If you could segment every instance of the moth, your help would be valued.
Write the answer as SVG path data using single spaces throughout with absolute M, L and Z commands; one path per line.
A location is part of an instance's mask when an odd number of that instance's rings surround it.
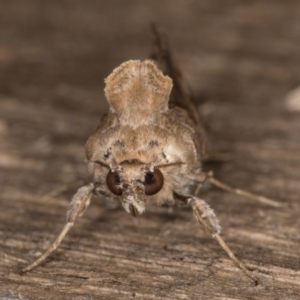
M 72 198 L 67 214 L 67 221 L 64 228 L 50 248 L 32 264 L 23 269 L 22 273 L 28 272 L 47 258 L 59 245 L 78 217 L 82 215 L 89 205 L 92 195 L 113 198 L 120 202 L 126 212 L 136 217 L 144 213 L 148 204 L 165 205 L 174 205 L 178 203 L 189 205 L 198 221 L 217 241 L 229 256 L 253 281 L 257 283 L 257 278 L 234 255 L 220 235 L 220 225 L 215 214 L 205 201 L 197 197 L 197 192 L 204 182 L 208 181 L 224 189 L 273 205 L 278 206 L 277 202 L 242 191 L 233 189 L 213 178 L 212 174 L 203 172 L 202 165 L 208 145 L 203 126 L 197 116 L 191 117 L 189 112 L 195 112 L 191 104 L 187 102 L 187 109 L 169 106 L 169 99 L 173 84 L 173 80 L 161 72 L 153 61 L 149 60 L 142 61 L 130 60 L 117 67 L 105 80 L 105 95 L 110 107 L 108 112 L 101 120 L 99 125 L 89 138 L 85 148 L 89 169 L 93 176 L 93 182 L 81 187 Z M 177 89 L 185 90 L 175 79 Z

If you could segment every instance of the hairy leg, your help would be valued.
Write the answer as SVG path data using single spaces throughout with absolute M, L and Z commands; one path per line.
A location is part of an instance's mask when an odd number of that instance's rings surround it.
M 221 227 L 220 227 L 218 219 L 213 211 L 205 201 L 196 197 L 190 196 L 185 196 L 177 194 L 174 194 L 174 198 L 179 202 L 183 202 L 190 205 L 196 218 L 200 224 L 204 226 L 207 231 L 211 233 L 213 238 L 216 239 L 219 244 L 238 267 L 242 269 L 249 278 L 251 278 L 257 285 L 258 281 L 257 279 L 253 274 L 253 273 L 249 271 L 243 263 L 236 257 L 228 246 L 220 236 Z
M 67 221 L 64 227 L 61 232 L 48 250 L 43 254 L 35 261 L 31 264 L 20 271 L 20 274 L 24 274 L 40 264 L 42 262 L 53 252 L 56 250 L 70 229 L 74 224 L 75 220 L 82 215 L 89 205 L 91 198 L 92 194 L 96 187 L 94 183 L 91 183 L 78 189 L 77 193 L 73 197 L 69 206 L 67 213 Z

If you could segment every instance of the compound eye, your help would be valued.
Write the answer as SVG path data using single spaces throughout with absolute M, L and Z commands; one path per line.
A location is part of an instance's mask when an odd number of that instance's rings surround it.
M 163 175 L 159 169 L 155 169 L 154 172 L 147 172 L 145 176 L 145 182 L 144 180 L 145 188 L 145 194 L 148 195 L 153 195 L 159 192 L 162 188 L 164 183 L 164 179 Z
M 107 186 L 112 193 L 116 195 L 121 196 L 122 194 L 122 189 L 119 187 L 120 183 L 120 178 L 118 173 L 117 172 L 113 172 L 110 170 L 107 175 L 106 180 L 106 182 Z

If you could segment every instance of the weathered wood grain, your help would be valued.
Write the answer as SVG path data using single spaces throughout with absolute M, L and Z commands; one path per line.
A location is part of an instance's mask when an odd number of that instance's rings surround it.
M 176 1 L 106 1 L 61 1 L 20 0 L 0 2 L 0 183 L 1 187 L 0 234 L 0 299 L 278 299 L 300 299 L 300 115 L 286 112 L 284 98 L 289 91 L 300 83 L 300 5 L 299 1 Z M 78 179 L 89 180 L 84 159 L 84 143 L 107 107 L 103 93 L 103 80 L 117 65 L 128 59 L 144 59 L 150 52 L 151 37 L 149 27 L 150 20 L 158 22 L 167 30 L 177 59 L 197 96 L 207 100 L 199 107 L 209 125 L 215 149 L 227 151 L 235 157 L 232 162 L 209 166 L 214 169 L 216 177 L 234 186 L 275 198 L 287 205 L 281 209 L 270 208 L 214 189 L 205 189 L 201 195 L 214 209 L 223 227 L 222 236 L 240 259 L 261 278 L 260 284 L 255 287 L 224 253 L 217 244 L 197 223 L 188 208 L 150 208 L 145 215 L 136 219 L 101 199 L 93 199 L 92 205 L 71 231 L 58 250 L 41 266 L 21 277 L 16 273 L 47 248 L 64 224 L 66 208 L 75 188 L 53 199 L 45 200 L 42 195 L 62 185 Z

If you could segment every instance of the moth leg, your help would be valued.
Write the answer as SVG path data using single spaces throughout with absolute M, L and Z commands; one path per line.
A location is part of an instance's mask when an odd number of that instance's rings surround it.
M 216 239 L 219 244 L 227 254 L 239 268 L 243 270 L 246 275 L 253 280 L 255 284 L 258 284 L 258 279 L 254 276 L 252 272 L 248 270 L 244 264 L 236 257 L 228 246 L 220 236 L 221 228 L 218 220 L 214 212 L 205 201 L 200 199 L 196 197 L 188 196 L 183 196 L 178 194 L 174 194 L 176 200 L 190 205 L 196 218 L 200 224 L 204 226 L 207 231 L 211 233 L 213 238 Z
M 201 189 L 202 185 L 202 183 L 198 183 L 195 190 L 195 195 L 198 195 Z
M 203 172 L 199 172 L 196 176 L 196 179 L 195 184 L 196 182 L 195 188 L 192 194 L 197 196 L 199 193 L 204 183 L 207 179 L 207 174 Z
M 44 201 L 46 201 L 57 196 L 71 188 L 74 185 L 79 185 L 83 184 L 83 180 L 78 180 L 71 182 L 60 186 L 47 193 L 43 195 L 41 199 Z
M 69 206 L 67 213 L 67 221 L 64 227 L 61 232 L 53 243 L 49 249 L 30 265 L 24 268 L 20 272 L 21 275 L 31 270 L 45 260 L 50 254 L 56 250 L 70 229 L 73 225 L 77 217 L 81 216 L 87 208 L 89 206 L 92 194 L 95 188 L 95 184 L 91 183 L 78 189 L 77 193 L 73 197 Z
M 280 203 L 271 199 L 267 198 L 263 196 L 256 195 L 252 193 L 245 191 L 246 190 L 236 189 L 231 187 L 214 178 L 212 172 L 208 172 L 210 173 L 207 173 L 207 181 L 219 188 L 234 194 L 238 195 L 243 196 L 250 199 L 255 200 L 264 204 L 266 204 L 275 207 L 281 207 L 284 205 Z

